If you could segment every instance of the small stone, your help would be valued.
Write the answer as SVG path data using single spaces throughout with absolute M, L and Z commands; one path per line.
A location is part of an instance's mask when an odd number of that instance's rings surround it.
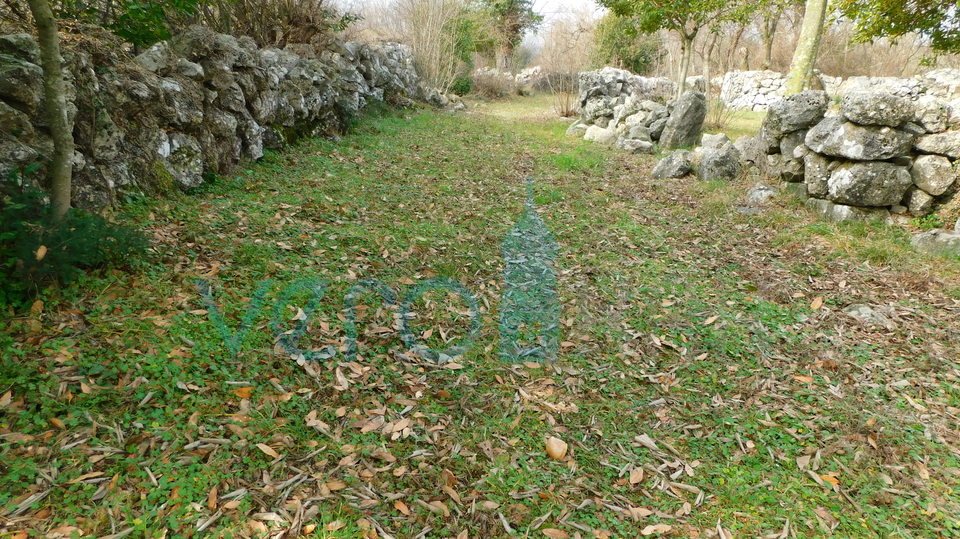
M 845 313 L 868 326 L 882 326 L 888 329 L 894 329 L 895 325 L 886 316 L 863 304 L 856 304 L 848 306 L 844 310 Z
M 767 202 L 778 194 L 778 190 L 770 186 L 760 183 L 758 183 L 748 191 L 745 202 L 749 206 L 760 206 L 766 204 Z

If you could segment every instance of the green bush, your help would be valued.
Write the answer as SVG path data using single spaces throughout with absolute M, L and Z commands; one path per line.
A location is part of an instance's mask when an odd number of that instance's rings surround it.
M 87 269 L 127 264 L 145 255 L 149 241 L 137 230 L 110 222 L 99 215 L 72 208 L 63 222 L 55 222 L 45 194 L 34 188 L 22 186 L 15 178 L 10 178 L 0 186 L 0 308 L 18 307 L 37 292 L 42 285 L 55 282 L 66 284 L 77 278 Z
M 617 16 L 613 13 L 608 13 L 598 22 L 594 35 L 596 47 L 593 62 L 598 66 L 610 65 L 644 76 L 653 70 L 663 54 L 658 38 L 654 35 L 640 33 L 637 28 L 638 24 L 634 18 Z
M 472 89 L 472 79 L 468 76 L 461 76 L 454 80 L 449 89 L 449 91 L 457 95 L 461 96 L 469 94 Z

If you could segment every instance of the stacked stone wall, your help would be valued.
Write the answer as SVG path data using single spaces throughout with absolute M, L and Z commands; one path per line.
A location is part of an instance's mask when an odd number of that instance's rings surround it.
M 580 117 L 568 130 L 568 134 L 582 135 L 585 139 L 606 144 L 615 144 L 618 148 L 637 153 L 653 153 L 655 142 L 666 148 L 690 146 L 697 142 L 706 111 L 702 77 L 690 77 L 686 85 L 691 88 L 680 99 L 672 100 L 677 88 L 670 79 L 641 77 L 624 70 L 607 67 L 601 70 L 579 73 L 579 93 Z
M 189 189 L 199 186 L 209 174 L 228 172 L 244 159 L 260 159 L 265 148 L 279 148 L 300 137 L 336 133 L 370 101 L 416 98 L 439 100 L 436 94 L 421 87 L 409 51 L 399 44 L 336 43 L 322 51 L 306 45 L 291 45 L 283 49 L 259 49 L 251 39 L 219 34 L 197 25 L 167 42 L 160 42 L 133 59 L 78 46 L 63 53 L 76 148 L 73 165 L 75 206 L 97 207 L 110 204 L 124 194 L 158 193 L 173 188 Z M 35 162 L 45 166 L 53 151 L 43 112 L 42 75 L 37 44 L 29 34 L 0 36 L 0 172 L 4 177 Z M 121 43 L 108 43 L 106 50 L 120 50 Z
M 866 91 L 887 93 L 916 101 L 932 98 L 949 101 L 960 98 L 960 69 L 938 69 L 908 78 L 888 77 L 870 77 L 858 76 L 845 79 L 818 73 L 816 83 L 831 96 L 843 96 L 849 93 Z M 769 106 L 783 98 L 785 78 L 783 74 L 772 71 L 733 71 L 712 80 L 714 87 L 718 88 L 721 101 L 729 108 L 739 110 L 765 111 Z
M 957 160 L 960 156 L 960 125 L 949 102 L 930 96 L 915 101 L 880 90 L 854 90 L 844 95 L 837 110 L 828 110 L 831 101 L 825 92 L 809 91 L 786 98 L 772 105 L 757 136 L 737 143 L 746 162 L 759 166 L 769 176 L 781 179 L 789 190 L 807 199 L 806 204 L 827 218 L 838 221 L 878 218 L 890 222 L 892 214 L 922 218 L 953 197 L 957 189 Z

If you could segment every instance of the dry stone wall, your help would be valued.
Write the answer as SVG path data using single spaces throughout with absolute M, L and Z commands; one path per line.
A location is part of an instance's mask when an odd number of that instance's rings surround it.
M 617 68 L 607 67 L 601 70 L 579 73 L 579 93 L 580 117 L 568 128 L 568 134 L 582 136 L 587 140 L 605 144 L 615 144 L 618 148 L 637 153 L 653 153 L 656 141 L 667 148 L 691 146 L 697 142 L 706 111 L 706 101 L 702 92 L 703 77 L 688 78 L 688 90 L 678 100 L 671 100 L 676 91 L 675 83 L 665 78 L 645 78 Z
M 808 91 L 780 100 L 771 106 L 757 137 L 736 141 L 743 159 L 785 182 L 790 191 L 807 198 L 806 204 L 827 218 L 838 221 L 873 219 L 892 221 L 890 213 L 920 217 L 929 215 L 938 205 L 952 199 L 957 189 L 957 160 L 960 156 L 960 128 L 950 103 L 933 97 L 918 101 L 877 90 L 855 90 L 844 95 L 838 110 L 828 110 L 830 100 L 825 92 Z
M 842 96 L 855 92 L 881 92 L 918 101 L 924 101 L 934 98 L 942 100 L 951 101 L 960 97 L 960 69 L 938 69 L 908 78 L 886 77 L 866 77 L 860 76 L 847 78 L 833 77 L 818 73 L 817 78 L 823 90 L 832 96 Z M 719 87 L 721 99 L 727 107 L 736 110 L 764 111 L 773 103 L 783 98 L 785 78 L 783 74 L 772 71 L 733 71 L 712 80 L 714 87 Z
M 199 186 L 210 173 L 227 173 L 243 159 L 260 159 L 265 148 L 279 148 L 299 137 L 336 133 L 370 101 L 417 98 L 442 102 L 443 97 L 421 87 L 408 49 L 398 44 L 335 43 L 324 51 L 305 45 L 291 45 L 283 49 L 259 49 L 251 39 L 219 34 L 196 25 L 168 42 L 158 43 L 132 60 L 103 50 L 78 48 L 63 53 L 76 145 L 74 157 L 74 206 L 96 207 L 113 203 L 120 195 L 162 192 L 176 187 L 187 189 Z M 42 78 L 37 44 L 29 34 L 0 36 L 0 172 L 5 178 L 12 170 L 47 161 L 53 150 L 43 112 Z M 113 42 L 105 50 L 120 50 L 120 44 Z

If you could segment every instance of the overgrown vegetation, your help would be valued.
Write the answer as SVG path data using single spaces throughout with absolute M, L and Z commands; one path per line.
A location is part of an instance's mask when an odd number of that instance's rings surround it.
M 353 15 L 341 13 L 330 6 L 327 0 L 235 0 L 226 1 L 204 0 L 149 0 L 142 2 L 118 2 L 111 0 L 61 0 L 51 2 L 58 18 L 63 22 L 94 24 L 107 28 L 123 39 L 141 48 L 169 38 L 192 24 L 202 24 L 228 34 L 251 37 L 262 47 L 272 46 L 281 47 L 288 43 L 312 43 L 322 45 L 337 31 L 342 30 L 357 18 Z M 3 0 L 0 6 L 0 22 L 29 30 L 32 24 L 25 0 Z
M 365 122 L 339 141 L 314 140 L 251 165 L 192 196 L 137 202 L 124 216 L 151 236 L 158 257 L 136 273 L 93 271 L 76 287 L 43 289 L 39 308 L 0 315 L 0 334 L 5 336 L 0 383 L 0 533 L 160 536 L 323 536 L 554 537 L 721 536 L 953 537 L 958 531 L 958 382 L 957 261 L 929 261 L 910 252 L 902 234 L 884 226 L 821 224 L 787 198 L 758 215 L 744 215 L 733 209 L 747 185 L 648 178 L 654 158 L 617 152 L 563 135 L 567 124 L 553 120 L 546 97 L 480 104 L 470 115 L 408 110 Z M 560 243 L 557 290 L 563 310 L 560 361 L 555 364 L 502 364 L 498 357 L 497 323 L 503 264 L 499 244 L 523 210 L 525 176 L 534 176 L 536 209 Z M 417 284 L 437 276 L 457 279 L 477 297 L 484 326 L 466 357 L 441 365 L 417 357 L 400 341 L 394 312 L 369 291 L 358 296 L 359 356 L 347 359 L 342 299 L 361 279 L 378 278 L 403 296 Z M 457 344 L 470 330 L 463 300 L 438 290 L 414 301 L 410 323 L 419 341 L 437 350 Z M 249 322 L 235 359 L 196 291 L 198 278 L 207 282 L 232 334 Z M 279 343 L 301 323 L 307 328 L 297 347 L 337 353 L 333 357 L 299 365 Z M 287 289 L 302 278 L 327 281 L 315 313 L 310 313 L 311 290 Z M 869 305 L 888 321 L 869 325 L 843 312 L 853 304 Z M 562 438 L 570 448 L 561 461 L 545 455 L 544 438 Z
M 638 29 L 638 24 L 633 18 L 620 16 L 610 11 L 597 24 L 594 37 L 596 45 L 593 61 L 597 65 L 610 65 L 642 75 L 651 74 L 659 65 L 663 54 L 659 38 L 651 34 L 644 35 Z
M 99 215 L 71 209 L 63 221 L 56 220 L 45 193 L 26 185 L 22 176 L 16 175 L 0 185 L 0 309 L 20 309 L 44 286 L 50 284 L 69 284 L 84 274 L 87 269 L 129 265 L 145 255 L 149 243 L 143 235 L 131 228 L 111 222 Z M 32 171 L 25 170 L 24 176 Z

